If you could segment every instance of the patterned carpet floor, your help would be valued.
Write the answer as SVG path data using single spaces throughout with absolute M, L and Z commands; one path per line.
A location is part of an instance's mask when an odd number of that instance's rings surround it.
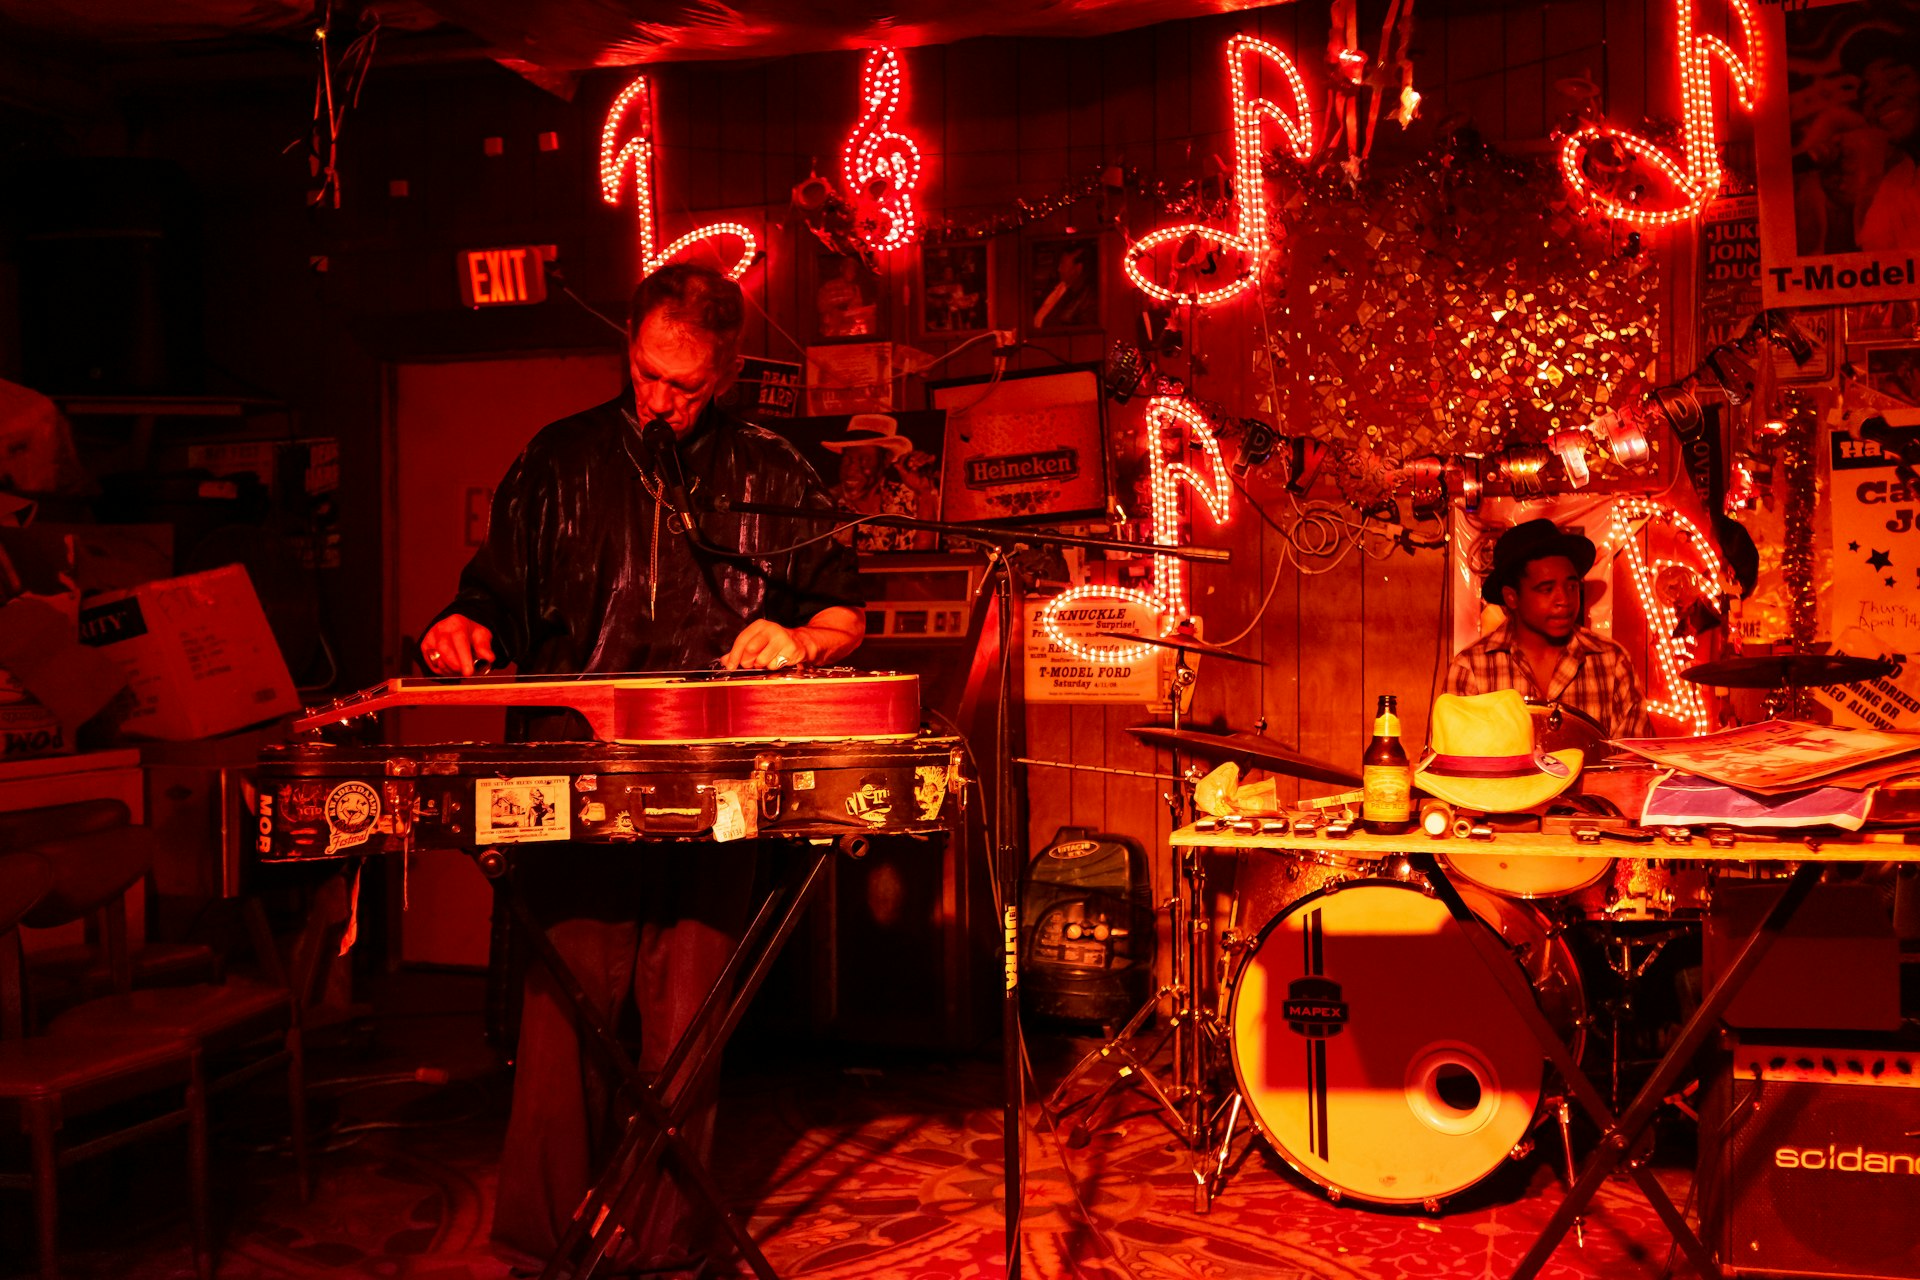
M 1003 1276 L 998 1068 L 993 1061 L 838 1055 L 832 1059 L 759 1049 L 734 1053 L 724 1094 L 718 1164 L 725 1190 L 781 1275 L 819 1280 L 959 1280 Z M 220 1278 L 238 1280 L 374 1277 L 380 1280 L 494 1280 L 509 1274 L 486 1247 L 507 1083 L 480 1042 L 478 1015 L 384 1019 L 371 1041 L 316 1063 L 316 1125 L 326 1128 L 312 1202 L 299 1204 L 287 1155 L 274 1149 L 272 1097 L 223 1128 L 216 1176 Z M 1100 1280 L 1459 1280 L 1507 1276 L 1561 1195 L 1546 1158 L 1558 1151 L 1549 1137 L 1531 1159 L 1504 1167 L 1433 1215 L 1333 1205 L 1256 1143 L 1239 1150 L 1227 1190 L 1207 1216 L 1193 1213 L 1192 1178 L 1158 1118 L 1126 1100 L 1084 1148 L 1066 1152 L 1043 1127 L 1028 1133 L 1022 1275 Z M 183 1148 L 157 1143 L 64 1180 L 63 1272 L 79 1280 L 168 1280 L 193 1274 L 184 1225 Z M 1544 1274 L 1553 1279 L 1659 1277 L 1667 1272 L 1668 1243 L 1646 1202 L 1625 1182 L 1607 1184 L 1585 1226 L 1585 1247 L 1565 1242 Z M 26 1197 L 0 1195 L 0 1277 L 33 1274 Z M 409 1078 L 422 1065 L 448 1074 L 446 1081 Z M 1670 1191 L 1684 1199 L 1684 1178 L 1672 1171 Z

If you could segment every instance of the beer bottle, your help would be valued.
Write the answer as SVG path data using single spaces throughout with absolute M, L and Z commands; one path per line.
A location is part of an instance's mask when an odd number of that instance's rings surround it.
M 1368 831 L 1379 834 L 1401 834 L 1411 830 L 1414 817 L 1411 794 L 1411 770 L 1408 757 L 1401 743 L 1396 695 L 1379 695 L 1372 740 L 1363 757 L 1363 824 Z

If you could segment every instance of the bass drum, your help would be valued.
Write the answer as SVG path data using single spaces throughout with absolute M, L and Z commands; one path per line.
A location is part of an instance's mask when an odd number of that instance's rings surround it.
M 1360 881 L 1318 891 L 1292 904 L 1263 931 L 1236 977 L 1228 1014 L 1234 1071 L 1254 1124 L 1287 1163 L 1334 1194 L 1382 1204 L 1420 1204 L 1458 1193 L 1493 1172 L 1525 1137 L 1538 1111 L 1544 1076 L 1542 1048 L 1443 904 L 1420 887 L 1394 881 Z M 1571 951 L 1526 904 L 1463 888 L 1469 907 L 1506 942 L 1556 1028 L 1575 1035 L 1584 1013 L 1584 996 Z
M 1496 894 L 1521 898 L 1555 897 L 1576 892 L 1599 882 L 1612 866 L 1612 858 L 1601 856 L 1555 857 L 1477 853 L 1440 852 L 1441 860 L 1458 878 Z M 1575 748 L 1583 752 L 1583 767 L 1605 749 L 1607 738 L 1604 728 L 1591 717 L 1573 707 L 1555 703 L 1529 702 L 1536 747 L 1550 752 Z

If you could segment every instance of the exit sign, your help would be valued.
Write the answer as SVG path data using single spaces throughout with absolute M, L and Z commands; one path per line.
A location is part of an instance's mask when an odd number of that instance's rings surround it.
M 555 245 L 522 245 L 464 251 L 457 256 L 457 270 L 463 304 L 471 308 L 528 305 L 543 302 L 547 296 L 544 264 L 556 256 Z

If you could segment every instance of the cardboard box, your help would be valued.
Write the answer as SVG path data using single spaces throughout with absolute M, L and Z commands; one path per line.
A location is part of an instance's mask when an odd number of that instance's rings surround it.
M 29 693 L 22 684 L 7 671 L 0 669 L 0 761 L 66 753 L 72 750 L 57 716 Z
M 131 736 L 177 740 L 207 737 L 271 720 L 299 708 L 297 696 L 287 667 L 244 567 L 233 565 L 197 574 L 163 580 L 86 600 L 80 615 L 81 640 L 117 658 L 137 703 L 120 727 Z

